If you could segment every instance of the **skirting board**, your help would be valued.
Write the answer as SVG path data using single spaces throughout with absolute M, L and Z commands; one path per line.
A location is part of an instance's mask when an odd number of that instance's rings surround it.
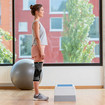
M 98 86 L 75 86 L 76 89 L 101 89 L 105 87 L 102 85 Z M 14 85 L 10 83 L 11 84 L 7 83 L 0 83 L 0 89 L 17 89 Z M 39 89 L 54 89 L 56 87 L 54 86 L 39 86 Z

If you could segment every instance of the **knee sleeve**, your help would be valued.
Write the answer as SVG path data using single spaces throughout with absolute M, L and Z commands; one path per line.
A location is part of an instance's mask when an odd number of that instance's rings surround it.
M 34 62 L 34 65 L 35 69 L 34 74 L 33 81 L 39 81 L 40 80 L 40 76 L 42 71 L 42 63 L 44 62 Z

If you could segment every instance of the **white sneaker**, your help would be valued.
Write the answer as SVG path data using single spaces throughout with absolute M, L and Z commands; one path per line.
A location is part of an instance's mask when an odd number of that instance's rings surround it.
M 34 95 L 33 100 L 36 101 L 46 101 L 50 98 L 45 96 L 42 94 L 40 92 L 38 96 Z

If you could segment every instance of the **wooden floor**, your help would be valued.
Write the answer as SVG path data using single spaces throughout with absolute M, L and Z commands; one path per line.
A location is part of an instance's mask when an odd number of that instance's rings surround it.
M 40 91 L 41 93 L 46 95 L 49 96 L 49 101 L 33 101 L 34 90 L 20 90 L 12 89 L 14 90 L 9 89 L 11 90 L 7 89 L 0 89 L 0 105 L 105 105 L 105 89 L 76 89 L 76 102 L 54 102 L 54 89 L 40 89 Z

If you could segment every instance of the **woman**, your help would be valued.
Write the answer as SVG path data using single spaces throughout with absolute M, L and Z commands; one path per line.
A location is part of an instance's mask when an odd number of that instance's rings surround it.
M 34 20 L 32 24 L 32 45 L 31 52 L 32 58 L 34 61 L 35 70 L 33 79 L 33 83 L 35 92 L 33 100 L 34 99 L 35 100 L 39 100 L 46 101 L 50 98 L 46 96 L 45 96 L 39 92 L 39 88 L 38 90 L 39 86 L 40 74 L 41 74 L 44 60 L 45 55 L 44 52 L 45 46 L 48 45 L 46 33 L 45 29 L 41 23 L 40 20 L 41 17 L 43 17 L 44 9 L 42 5 L 40 4 L 34 4 L 36 5 L 32 5 L 30 6 L 31 12 L 31 13 L 34 17 Z

